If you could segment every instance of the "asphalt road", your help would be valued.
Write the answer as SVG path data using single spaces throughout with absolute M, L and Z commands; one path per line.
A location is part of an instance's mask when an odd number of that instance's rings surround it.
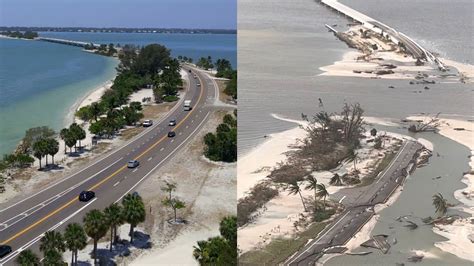
M 315 237 L 315 239 L 306 245 L 299 251 L 287 260 L 284 264 L 294 266 L 301 266 L 314 265 L 317 259 L 321 257 L 328 248 L 345 245 L 374 215 L 374 206 L 377 204 L 385 203 L 392 194 L 404 181 L 407 175 L 407 170 L 412 163 L 415 155 L 423 146 L 417 142 L 409 140 L 404 143 L 395 157 L 386 169 L 377 180 L 354 197 L 349 199 L 342 197 L 340 201 L 347 208 L 337 218 Z
M 17 254 L 25 249 L 30 248 L 38 253 L 38 241 L 46 231 L 56 229 L 62 231 L 69 222 L 82 222 L 83 214 L 92 209 L 103 209 L 114 202 L 120 201 L 125 194 L 133 192 L 137 185 L 171 158 L 197 132 L 207 120 L 216 96 L 218 92 L 214 82 L 205 74 L 193 69 L 193 73 L 197 73 L 198 79 L 194 79 L 192 75 L 188 75 L 190 82 L 184 98 L 160 121 L 154 121 L 153 126 L 148 128 L 128 142 L 122 147 L 97 159 L 97 161 L 52 185 L 28 197 L 0 205 L 0 243 L 12 246 L 13 252 L 0 260 L 0 265 L 12 265 Z M 78 194 L 84 190 L 93 190 L 96 194 L 96 198 L 88 202 L 78 202 Z M 133 159 L 140 160 L 140 167 L 133 169 L 127 169 L 126 162 Z M 183 111 L 183 100 L 192 100 L 193 109 L 189 111 Z M 171 118 L 177 119 L 177 125 L 173 127 L 167 126 Z M 174 138 L 168 138 L 167 134 L 171 129 L 177 133 Z M 183 66 L 186 71 L 191 68 Z M 196 86 L 199 81 L 201 86 Z M 158 193 L 162 192 L 157 188 Z

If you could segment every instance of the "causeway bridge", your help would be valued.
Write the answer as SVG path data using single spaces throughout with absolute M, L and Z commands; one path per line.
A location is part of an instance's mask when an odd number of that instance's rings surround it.
M 346 17 L 360 24 L 365 28 L 388 37 L 395 43 L 403 43 L 408 53 L 410 53 L 414 58 L 434 63 L 437 65 L 440 70 L 444 71 L 448 69 L 437 57 L 406 35 L 394 29 L 389 26 L 355 10 L 335 0 L 320 0 L 319 2 L 325 6 Z
M 38 37 L 37 40 L 49 42 L 62 44 L 81 47 L 86 47 L 87 45 L 91 45 L 97 48 L 101 45 L 99 44 L 91 43 L 71 40 L 61 39 L 56 38 Z

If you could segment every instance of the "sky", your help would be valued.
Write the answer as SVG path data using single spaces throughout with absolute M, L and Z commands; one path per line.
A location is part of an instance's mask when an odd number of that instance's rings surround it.
M 34 26 L 57 27 L 122 27 L 135 28 L 139 27 L 170 28 L 230 29 L 236 29 L 237 11 L 236 0 L 0 0 L 0 26 Z

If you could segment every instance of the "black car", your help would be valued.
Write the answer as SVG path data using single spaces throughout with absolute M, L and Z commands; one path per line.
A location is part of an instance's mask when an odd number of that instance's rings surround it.
M 82 191 L 79 196 L 79 201 L 87 202 L 88 201 L 95 197 L 95 193 L 92 191 Z
M 168 137 L 175 137 L 176 135 L 177 134 L 173 131 L 169 131 L 171 132 L 168 132 Z
M 5 245 L 0 245 L 0 258 L 2 258 L 6 256 L 7 255 L 12 252 L 12 250 L 11 246 Z

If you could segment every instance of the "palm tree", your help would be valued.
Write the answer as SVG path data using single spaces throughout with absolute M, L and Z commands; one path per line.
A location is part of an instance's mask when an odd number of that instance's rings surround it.
M 93 102 L 90 106 L 89 110 L 91 114 L 91 115 L 97 123 L 98 116 L 99 117 L 101 115 L 102 111 L 102 109 L 99 103 L 97 102 Z
M 52 158 L 52 163 L 54 166 L 54 156 L 59 150 L 59 145 L 58 140 L 50 138 L 52 139 L 47 139 L 47 154 L 51 156 Z
M 317 187 L 317 197 L 322 198 L 323 198 L 323 202 L 324 208 L 325 210 L 326 204 L 326 197 L 330 195 L 329 194 L 324 184 L 318 184 Z
M 176 190 L 176 184 L 174 183 L 169 182 L 165 181 L 165 187 L 162 187 L 162 191 L 167 192 L 165 193 L 169 193 L 169 195 L 168 200 L 171 201 L 172 197 L 172 192 Z
M 237 241 L 237 217 L 235 216 L 227 216 L 222 219 L 220 223 L 219 228 L 220 234 L 234 246 L 236 247 Z
M 19 255 L 16 259 L 16 263 L 22 266 L 36 266 L 40 265 L 40 261 L 38 256 L 33 252 L 29 249 L 26 249 L 19 253 Z
M 331 185 L 337 186 L 341 186 L 342 184 L 342 180 L 341 176 L 338 176 L 340 175 L 336 173 L 331 179 L 329 183 Z
M 104 214 L 100 211 L 96 209 L 90 211 L 85 215 L 83 220 L 84 224 L 84 228 L 86 233 L 89 237 L 93 239 L 94 245 L 93 256 L 94 254 L 94 263 L 96 266 L 97 250 L 97 243 L 100 238 L 104 237 L 107 232 L 107 227 L 106 218 Z
M 352 150 L 348 157 L 346 159 L 347 162 L 353 162 L 353 167 L 354 171 L 357 171 L 356 164 L 358 160 L 358 153 L 353 150 Z
M 73 224 L 68 224 L 65 230 L 64 235 L 65 240 L 67 248 L 72 252 L 71 265 L 77 265 L 77 261 L 78 251 L 84 249 L 87 245 L 87 237 L 85 232 L 81 225 L 77 223 L 71 223 Z
M 66 144 L 66 140 L 69 133 L 69 129 L 67 128 L 63 128 L 60 132 L 60 137 L 63 141 L 64 140 L 65 145 L 64 146 L 64 153 L 65 155 L 67 151 L 66 149 L 67 145 Z
M 124 220 L 125 221 L 130 224 L 130 242 L 133 243 L 134 228 L 135 228 L 137 224 L 145 221 L 146 215 L 144 204 L 141 198 L 138 194 L 127 194 L 122 200 Z
M 117 232 L 117 227 L 123 224 L 124 220 L 122 207 L 115 203 L 113 203 L 103 211 L 106 217 L 108 225 L 110 228 L 110 251 L 112 251 L 112 245 L 115 244 Z
M 194 250 L 193 251 L 193 256 L 202 266 L 204 262 L 208 261 L 208 250 L 207 252 L 208 241 L 202 240 L 197 242 L 197 246 L 193 246 Z
M 439 193 L 434 195 L 433 196 L 433 205 L 434 205 L 436 209 L 436 214 L 437 212 L 439 216 L 444 216 L 447 212 L 447 208 L 449 207 L 446 198 L 445 200 L 441 193 Z
M 289 192 L 289 194 L 293 194 L 294 195 L 299 194 L 300 197 L 303 205 L 305 213 L 307 211 L 306 206 L 304 202 L 304 200 L 301 193 L 301 189 L 297 182 L 298 181 L 294 181 L 290 183 L 289 183 L 287 187 L 287 189 Z
M 54 250 L 47 250 L 44 254 L 43 265 L 49 265 L 58 266 L 63 265 L 65 264 L 62 257 L 62 254 L 56 250 L 52 249 Z
M 57 232 L 53 230 L 51 231 L 47 231 L 41 239 L 39 248 L 45 255 L 47 251 L 53 250 L 61 253 L 60 254 L 66 250 L 66 248 L 63 237 L 60 232 Z
M 306 178 L 306 180 L 308 183 L 305 187 L 305 189 L 309 189 L 314 191 L 314 206 L 316 210 L 316 198 L 317 198 L 316 194 L 316 190 L 318 182 L 316 178 L 314 176 L 310 175 L 309 174 Z

